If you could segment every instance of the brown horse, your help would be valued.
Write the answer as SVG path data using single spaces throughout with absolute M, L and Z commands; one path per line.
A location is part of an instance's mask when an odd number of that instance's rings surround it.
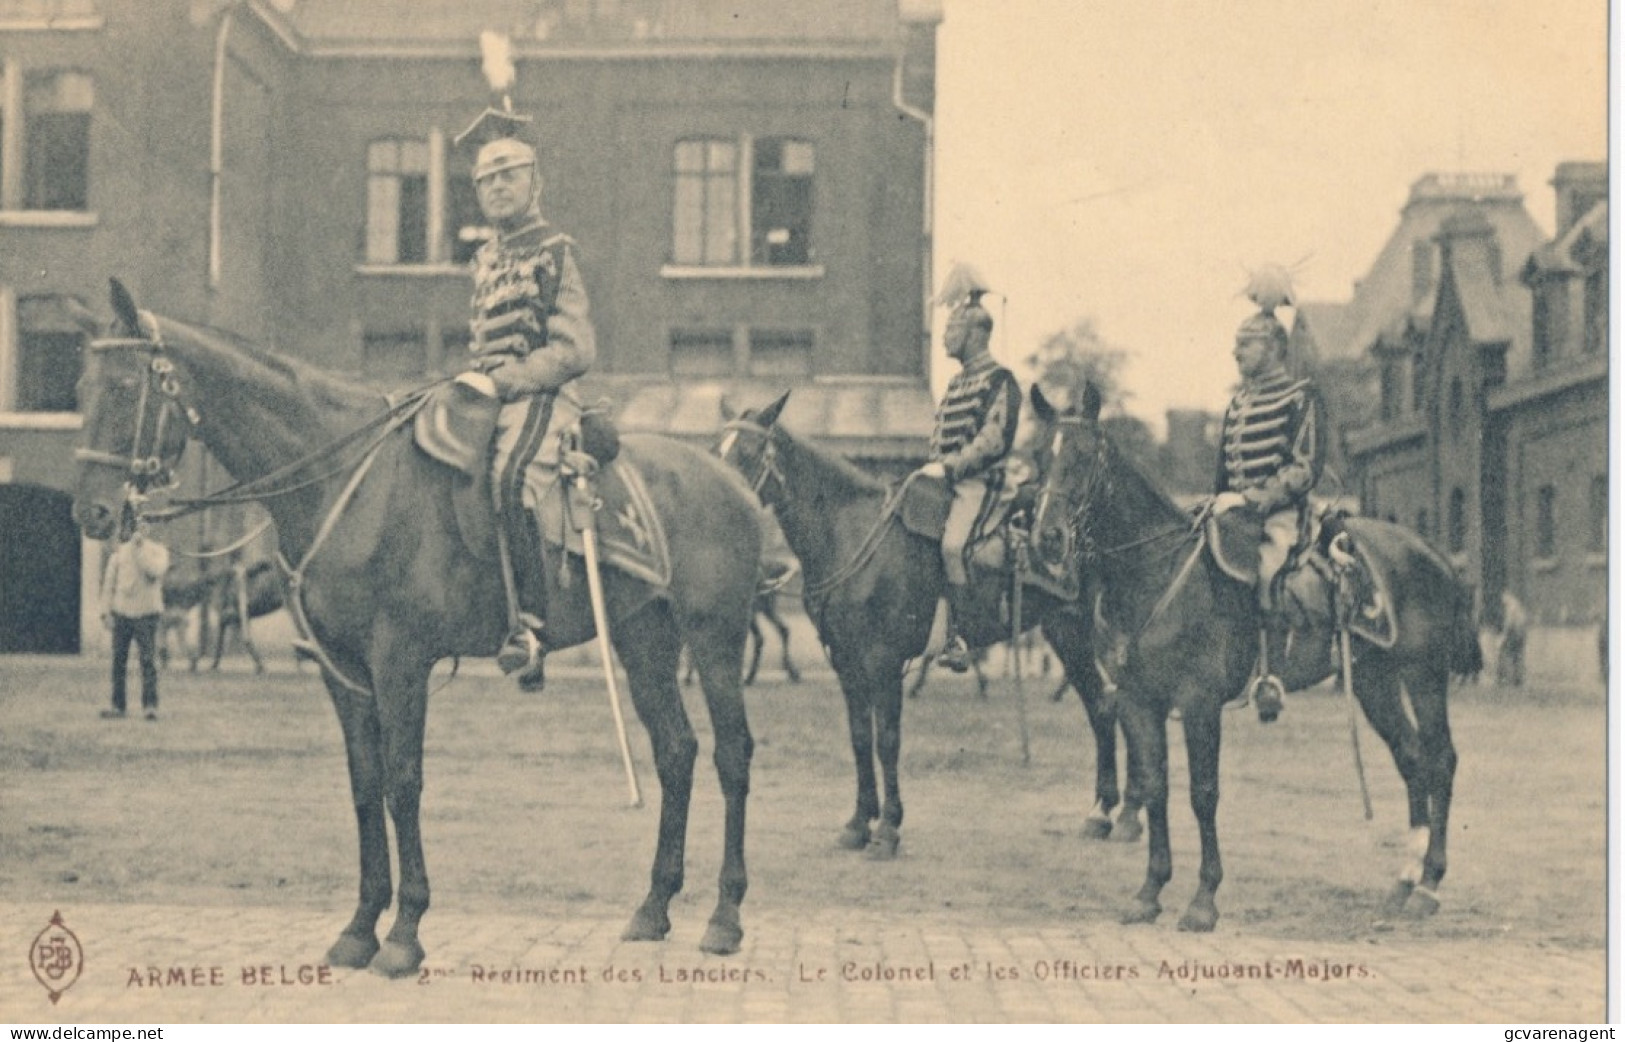
M 424 957 L 417 930 L 430 896 L 418 819 L 429 672 L 441 658 L 493 655 L 505 631 L 504 595 L 493 546 L 469 548 L 460 536 L 453 491 L 466 479 L 416 450 L 407 430 L 378 420 L 396 413 L 380 394 L 217 333 L 138 313 L 126 290 L 113 283 L 117 338 L 94 343 L 79 391 L 86 423 L 74 517 L 91 539 L 110 537 L 130 492 L 159 481 L 190 435 L 199 438 L 239 484 L 237 498 L 260 499 L 273 517 L 282 558 L 300 563 L 289 596 L 300 602 L 323 660 L 323 676 L 343 728 L 360 841 L 360 900 L 326 959 L 332 965 L 365 966 L 395 978 L 415 971 Z M 683 884 L 684 847 L 697 741 L 676 684 L 678 653 L 685 643 L 695 656 L 715 734 L 715 759 L 725 799 L 724 855 L 718 902 L 701 943 L 703 951 L 737 952 L 742 934 L 738 909 L 746 891 L 744 832 L 752 743 L 740 687 L 744 644 L 757 579 L 760 533 L 756 505 L 736 474 L 703 452 L 664 438 L 626 437 L 620 453 L 641 475 L 670 540 L 671 582 L 661 589 L 606 567 L 603 580 L 614 644 L 628 675 L 633 703 L 650 736 L 663 796 L 650 890 L 625 931 L 626 940 L 661 940 L 669 930 L 668 904 Z M 547 646 L 564 648 L 594 635 L 581 560 L 572 557 L 568 583 L 551 567 Z M 400 877 L 397 916 L 381 947 L 374 931 L 393 894 L 385 808 L 395 828 Z
M 1152 922 L 1160 913 L 1159 894 L 1173 874 L 1169 843 L 1167 719 L 1178 708 L 1188 751 L 1191 796 L 1201 840 L 1200 883 L 1179 928 L 1207 932 L 1217 923 L 1215 895 L 1223 876 L 1216 826 L 1221 706 L 1244 693 L 1258 653 L 1260 622 L 1253 588 L 1228 576 L 1197 543 L 1198 526 L 1111 443 L 1097 422 L 1101 399 L 1092 389 L 1076 412 L 1043 416 L 1053 432 L 1036 532 L 1059 532 L 1086 549 L 1102 579 L 1107 620 L 1130 638 L 1126 660 L 1114 677 L 1120 689 L 1118 706 L 1132 752 L 1143 773 L 1136 783 L 1146 802 L 1150 838 L 1147 877 L 1125 922 Z M 1387 899 L 1383 914 L 1428 914 L 1437 909 L 1436 889 L 1446 870 L 1446 837 L 1456 761 L 1448 719 L 1447 680 L 1482 666 L 1468 593 L 1447 562 L 1409 529 L 1352 516 L 1344 522 L 1347 533 L 1379 574 L 1391 597 L 1397 638 L 1390 648 L 1353 636 L 1353 688 L 1367 718 L 1390 749 L 1408 792 L 1413 857 Z M 1325 679 L 1334 669 L 1329 628 L 1271 649 L 1270 660 L 1288 690 L 1298 690 Z M 1402 685 L 1416 722 L 1407 717 Z
M 905 667 L 925 650 L 945 579 L 939 543 L 914 533 L 885 512 L 893 490 L 845 460 L 796 436 L 778 422 L 789 392 L 762 410 L 749 410 L 728 423 L 719 453 L 746 476 L 765 504 L 773 508 L 790 547 L 802 565 L 805 606 L 829 654 L 845 698 L 857 780 L 856 808 L 838 838 L 841 845 L 882 859 L 896 854 L 904 812 L 898 772 Z M 1031 591 L 1022 616 L 1026 625 L 1040 624 L 1084 702 L 1097 743 L 1096 801 L 1084 833 L 1095 838 L 1111 830 L 1110 811 L 1119 804 L 1115 717 L 1094 666 L 1090 613 L 1071 603 Z M 877 746 L 885 803 L 877 796 L 875 767 Z M 1128 821 L 1136 818 L 1137 800 L 1122 809 Z M 973 644 L 997 641 L 996 631 Z

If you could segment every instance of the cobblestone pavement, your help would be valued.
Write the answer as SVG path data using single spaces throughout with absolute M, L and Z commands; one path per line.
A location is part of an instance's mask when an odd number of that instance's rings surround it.
M 369 972 L 319 967 L 321 954 L 346 919 L 346 910 L 91 904 L 62 907 L 0 902 L 0 1020 L 22 1023 L 409 1022 L 1597 1022 L 1605 1017 L 1605 952 L 1408 940 L 1401 929 L 1364 943 L 1300 943 L 1220 932 L 1204 936 L 1178 933 L 1171 923 L 1132 928 L 1100 923 L 1034 928 L 937 919 L 926 926 L 884 913 L 826 914 L 805 921 L 783 910 L 750 905 L 743 951 L 730 959 L 702 955 L 697 947 L 705 912 L 698 899 L 685 897 L 671 939 L 661 944 L 622 944 L 619 921 L 605 908 L 571 906 L 549 921 L 532 910 L 520 919 L 438 909 L 424 922 L 427 961 L 418 980 L 387 981 Z M 82 946 L 83 972 L 53 1007 L 26 962 L 35 937 L 57 911 Z

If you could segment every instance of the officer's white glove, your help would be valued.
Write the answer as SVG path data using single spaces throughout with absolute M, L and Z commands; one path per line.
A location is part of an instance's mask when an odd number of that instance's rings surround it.
M 920 476 L 932 477 L 943 480 L 947 480 L 947 475 L 945 465 L 940 461 L 933 461 L 921 466 L 917 472 Z
M 494 380 L 488 373 L 470 370 L 460 374 L 455 378 L 456 382 L 472 389 L 483 396 L 493 398 L 498 397 L 498 391 Z
M 1247 500 L 1241 492 L 1227 491 L 1216 495 L 1211 504 L 1211 513 L 1216 516 L 1221 515 L 1233 509 L 1247 505 Z

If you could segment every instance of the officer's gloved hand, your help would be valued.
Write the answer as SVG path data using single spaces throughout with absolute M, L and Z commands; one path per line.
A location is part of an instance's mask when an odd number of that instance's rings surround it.
M 1216 495 L 1210 503 L 1210 512 L 1216 517 L 1236 508 L 1246 506 L 1248 502 L 1242 493 L 1231 491 L 1226 491 Z
M 924 477 L 929 477 L 944 481 L 948 479 L 945 465 L 940 461 L 931 461 L 919 468 L 915 474 Z
M 485 397 L 493 398 L 498 397 L 498 391 L 494 380 L 488 373 L 474 370 L 470 370 L 459 374 L 455 379 L 455 383 Z

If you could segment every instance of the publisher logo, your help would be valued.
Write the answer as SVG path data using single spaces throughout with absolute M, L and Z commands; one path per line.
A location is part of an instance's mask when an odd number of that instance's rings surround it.
M 31 944 L 29 961 L 35 977 L 46 990 L 53 1006 L 79 976 L 83 967 L 83 952 L 77 937 L 64 923 L 59 910 Z

